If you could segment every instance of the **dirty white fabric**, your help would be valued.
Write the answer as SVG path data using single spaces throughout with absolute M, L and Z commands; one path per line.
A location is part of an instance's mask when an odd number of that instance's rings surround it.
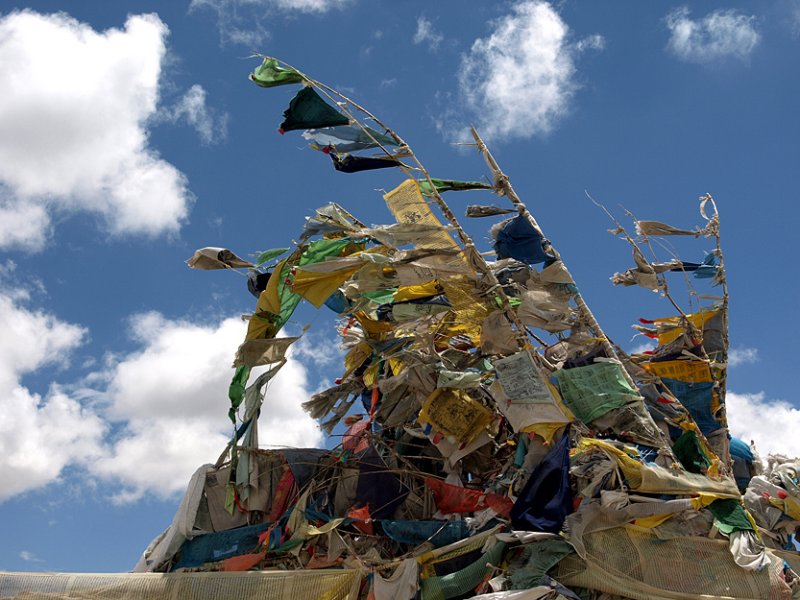
M 186 261 L 186 264 L 192 268 L 202 270 L 212 270 L 232 268 L 239 268 L 254 267 L 252 263 L 241 258 L 231 251 L 227 249 L 214 247 L 207 247 L 196 250 L 193 256 Z
M 752 571 L 759 572 L 770 565 L 770 559 L 766 552 L 764 547 L 758 540 L 754 531 L 734 531 L 729 535 L 730 550 L 736 564 L 745 569 Z
M 418 576 L 419 564 L 415 558 L 406 558 L 389 578 L 384 578 L 376 572 L 374 576 L 374 590 L 375 600 L 410 600 L 416 596 L 418 588 Z
M 190 480 L 185 494 L 170 526 L 155 539 L 147 548 L 133 569 L 133 573 L 151 572 L 173 557 L 185 540 L 206 532 L 194 529 L 198 508 L 203 495 L 207 473 L 215 468 L 212 464 L 205 464 L 196 470 Z

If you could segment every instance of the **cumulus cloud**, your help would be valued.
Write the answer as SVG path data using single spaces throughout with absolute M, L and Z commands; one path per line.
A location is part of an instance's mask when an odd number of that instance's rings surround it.
M 0 395 L 3 399 L 3 409 L 0 413 L 0 482 L 0 500 L 43 486 L 57 479 L 66 465 L 83 462 L 99 455 L 101 439 L 105 431 L 105 424 L 95 413 L 64 393 L 56 386 L 51 386 L 44 398 L 21 383 L 23 377 L 49 365 L 66 366 L 70 353 L 81 345 L 87 333 L 82 327 L 58 320 L 50 314 L 25 306 L 26 290 L 8 290 L 0 292 L 0 383 Z
M 789 16 L 791 29 L 794 36 L 800 37 L 800 0 L 795 0 L 792 4 L 789 9 Z
M 729 349 L 728 358 L 728 366 L 733 367 L 745 364 L 749 364 L 757 362 L 759 360 L 758 349 L 754 348 L 740 347 Z
M 63 385 L 51 384 L 45 395 L 36 394 L 22 383 L 23 377 L 48 366 L 67 367 L 70 356 L 88 336 L 88 330 L 27 306 L 31 295 L 27 289 L 6 289 L 0 293 L 0 397 L 6 398 L 0 416 L 0 501 L 58 481 L 66 468 L 77 468 L 87 480 L 101 481 L 115 503 L 133 502 L 147 495 L 166 499 L 182 492 L 191 474 L 200 464 L 216 461 L 233 434 L 233 426 L 228 417 L 228 387 L 234 370 L 230 367 L 237 347 L 243 340 L 247 326 L 237 317 L 208 324 L 168 319 L 155 311 L 130 318 L 130 334 L 137 348 L 129 353 L 110 356 L 77 384 Z M 341 354 L 332 341 L 318 336 L 300 339 L 290 350 L 287 363 L 268 385 L 259 423 L 260 447 L 318 447 L 324 440 L 317 424 L 300 407 L 320 385 L 310 380 L 308 366 L 324 367 Z M 0 264 L 0 284 L 16 273 L 13 261 Z M 255 368 L 251 380 L 264 370 Z
M 27 562 L 42 562 L 41 559 L 38 559 L 35 554 L 31 552 L 26 550 L 19 551 L 19 558 Z
M 698 20 L 691 19 L 689 7 L 683 6 L 668 14 L 665 20 L 671 35 L 668 44 L 668 49 L 680 60 L 696 63 L 709 63 L 729 58 L 746 60 L 760 41 L 760 35 L 755 26 L 755 17 L 742 14 L 733 9 L 717 10 Z
M 579 53 L 587 50 L 601 50 L 605 49 L 605 38 L 599 34 L 594 34 L 580 40 L 575 43 L 575 48 Z
M 117 482 L 119 491 L 114 495 L 117 502 L 135 501 L 145 494 L 168 497 L 183 490 L 192 472 L 202 463 L 215 461 L 232 435 L 232 425 L 227 418 L 229 403 L 227 393 L 233 370 L 229 367 L 237 347 L 243 341 L 246 327 L 239 319 L 229 318 L 217 324 L 201 325 L 179 320 L 168 320 L 158 313 L 147 313 L 131 319 L 131 333 L 141 347 L 138 351 L 117 359 L 108 371 L 105 391 L 101 392 L 108 404 L 105 413 L 108 418 L 121 424 L 121 431 L 115 439 L 109 441 L 107 454 L 92 465 L 92 471 L 100 477 Z M 310 395 L 307 368 L 290 353 L 288 361 L 268 387 L 259 423 L 259 441 L 261 446 L 318 446 L 323 439 L 317 424 L 307 416 L 300 406 Z M 316 353 L 300 349 L 308 356 Z
M 227 139 L 227 123 L 230 116 L 226 113 L 219 114 L 208 106 L 206 101 L 207 93 L 201 85 L 195 84 L 172 106 L 160 109 L 156 120 L 162 120 L 174 123 L 184 121 L 195 130 L 204 144 L 212 144 Z
M 737 393 L 729 391 L 726 396 L 726 404 L 730 430 L 731 434 L 747 442 L 753 439 L 760 454 L 764 459 L 770 453 L 781 454 L 791 457 L 800 457 L 800 438 L 797 434 L 800 429 L 800 410 L 787 401 L 767 398 L 764 392 L 752 393 Z
M 155 15 L 129 16 L 123 28 L 98 32 L 64 14 L 44 15 L 29 11 L 13 12 L 0 19 L 0 63 L 14 67 L 0 70 L 0 170 L 0 248 L 17 247 L 40 250 L 47 240 L 53 214 L 83 211 L 100 216 L 111 233 L 156 235 L 177 232 L 186 217 L 192 200 L 185 176 L 148 146 L 147 122 L 157 111 L 159 77 L 166 49 L 167 26 Z
M 431 21 L 424 16 L 420 16 L 417 20 L 417 27 L 413 39 L 413 44 L 420 44 L 425 43 L 428 45 L 429 49 L 434 51 L 438 49 L 439 45 L 444 39 L 443 35 L 435 29 Z
M 221 45 L 245 45 L 254 50 L 269 38 L 270 33 L 263 23 L 271 16 L 277 14 L 288 16 L 295 14 L 325 14 L 331 10 L 340 9 L 350 4 L 352 0 L 192 0 L 189 7 L 189 12 L 199 9 L 209 10 L 216 14 Z
M 462 57 L 459 78 L 460 97 L 468 111 L 474 115 L 474 121 L 483 137 L 497 139 L 525 138 L 549 133 L 558 121 L 568 113 L 570 102 L 577 88 L 575 80 L 575 54 L 590 47 L 602 48 L 601 36 L 592 36 L 583 41 L 571 42 L 568 27 L 550 4 L 539 0 L 527 0 L 516 3 L 511 14 L 494 21 L 491 35 L 476 40 L 467 54 Z M 445 122 L 442 128 L 451 128 L 452 124 Z

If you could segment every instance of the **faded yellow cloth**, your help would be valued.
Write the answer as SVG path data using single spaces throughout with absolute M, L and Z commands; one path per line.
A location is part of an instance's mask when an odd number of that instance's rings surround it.
M 247 340 L 240 345 L 236 353 L 233 365 L 234 368 L 244 365 L 249 367 L 253 367 L 281 362 L 285 360 L 286 353 L 290 345 L 299 339 L 299 337 L 290 337 L 286 338 L 275 338 Z
M 579 444 L 579 449 L 586 450 L 593 448 L 600 449 L 616 461 L 626 478 L 632 490 L 644 493 L 652 493 L 676 495 L 686 495 L 704 492 L 716 495 L 720 498 L 739 498 L 740 495 L 734 481 L 730 477 L 717 480 L 701 475 L 687 472 L 682 470 L 672 471 L 653 465 L 646 465 L 636 460 L 617 447 L 603 440 L 587 438 L 583 438 Z
M 668 378 L 690 383 L 713 382 L 709 362 L 701 360 L 671 360 L 665 361 L 648 362 L 642 365 L 646 370 L 660 377 Z
M 300 268 L 296 269 L 292 290 L 314 305 L 316 308 L 320 308 L 329 297 L 348 279 L 364 265 L 359 264 L 349 268 L 328 272 L 321 272 L 305 271 Z
M 659 331 L 658 338 L 658 344 L 661 346 L 668 344 L 676 339 L 685 332 L 685 328 L 681 324 L 681 317 L 670 317 L 654 319 L 654 323 Z M 718 314 L 720 310 L 712 310 L 687 315 L 689 322 L 695 327 L 702 332 L 705 323 Z
M 278 293 L 278 283 L 282 276 L 282 272 L 287 263 L 288 259 L 284 259 L 275 268 L 272 275 L 269 280 L 266 287 L 259 296 L 256 307 L 256 311 L 249 321 L 247 334 L 245 339 L 248 340 L 273 337 L 277 333 L 277 329 L 271 319 L 270 315 L 273 315 L 275 319 L 280 312 L 280 301 Z
M 364 311 L 360 311 L 354 314 L 364 332 L 368 338 L 380 341 L 386 333 L 392 331 L 392 324 L 387 322 L 371 319 Z
M 441 294 L 443 290 L 438 281 L 435 279 L 424 283 L 416 285 L 403 286 L 399 287 L 393 298 L 393 302 L 403 302 L 421 298 L 425 298 Z
M 239 572 L 107 573 L 0 573 L 0 590 L 11 590 L 12 597 L 45 598 L 56 600 L 80 598 L 86 600 L 101 600 L 112 598 L 123 600 L 153 600 L 167 598 L 191 598 L 195 600 L 217 600 L 221 598 L 288 600 L 304 599 L 325 600 L 358 600 L 363 574 L 359 569 L 323 569 L 270 570 Z
M 662 515 L 656 515 L 648 517 L 644 517 L 635 519 L 633 523 L 637 526 L 649 529 L 651 529 L 660 525 L 665 522 L 673 516 L 673 514 L 664 514 Z
M 562 423 L 538 423 L 524 427 L 521 431 L 525 433 L 534 433 L 549 443 L 552 443 L 557 433 L 564 428 L 565 423 L 561 422 Z
M 474 345 L 479 345 L 481 330 L 480 323 L 468 322 L 461 321 L 455 311 L 448 311 L 444 316 L 434 332 L 435 337 L 434 341 L 436 349 L 440 350 L 447 347 L 447 341 L 452 337 L 459 335 L 463 335 L 469 338 Z
M 430 424 L 435 431 L 439 431 L 461 443 L 468 443 L 475 439 L 490 422 L 492 414 L 490 410 L 469 396 L 463 389 L 438 388 L 426 400 L 419 415 L 418 420 L 424 426 Z
M 438 218 L 434 215 L 419 189 L 418 183 L 412 179 L 408 179 L 393 190 L 383 196 L 398 223 L 409 223 L 436 226 L 442 225 Z M 429 233 L 427 241 L 417 245 L 421 248 L 434 248 L 438 249 L 459 248 L 447 231 L 442 230 Z M 456 261 L 463 260 L 457 257 L 453 257 Z
M 341 376 L 343 380 L 347 378 L 367 360 L 369 359 L 372 354 L 372 348 L 366 341 L 362 341 L 351 349 L 344 357 L 345 369 L 345 373 Z
M 771 497 L 768 499 L 769 503 L 779 509 L 791 518 L 791 519 L 800 521 L 800 503 L 797 498 L 789 495 L 784 500 L 776 497 Z

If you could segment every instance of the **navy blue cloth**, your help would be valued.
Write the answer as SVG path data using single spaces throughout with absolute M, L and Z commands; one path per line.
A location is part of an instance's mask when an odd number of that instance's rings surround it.
M 321 449 L 285 449 L 281 451 L 288 464 L 297 485 L 299 489 L 303 489 L 315 475 L 320 461 L 328 455 L 328 451 Z
M 528 264 L 535 264 L 552 261 L 553 257 L 544 252 L 543 247 L 544 238 L 531 224 L 527 219 L 521 216 L 517 216 L 506 220 L 499 224 L 499 229 L 496 230 L 494 248 L 498 259 L 512 258 Z
M 711 410 L 713 388 L 714 384 L 710 382 L 692 383 L 666 378 L 662 378 L 663 382 L 690 413 L 700 429 L 706 435 L 720 429 L 720 424 L 714 417 Z
M 348 173 L 354 173 L 363 171 L 372 170 L 395 167 L 399 166 L 400 162 L 392 158 L 381 158 L 359 157 L 351 155 L 345 155 L 341 158 L 333 153 L 330 154 L 334 167 L 338 171 Z
M 178 560 L 173 569 L 197 567 L 205 563 L 218 561 L 235 556 L 251 553 L 257 549 L 259 536 L 269 527 L 270 523 L 263 523 L 220 532 L 207 533 L 185 541 L 178 552 Z
M 259 270 L 253 269 L 248 272 L 247 279 L 247 288 L 254 297 L 259 298 L 261 293 L 265 290 L 271 276 L 271 272 L 263 272 Z
M 369 505 L 370 516 L 376 520 L 390 519 L 396 510 L 405 500 L 410 490 L 399 480 L 395 473 L 391 472 L 374 447 L 370 446 L 358 459 L 359 465 L 359 475 L 356 492 L 357 506 Z
M 465 538 L 471 534 L 464 520 L 453 521 L 425 520 L 420 521 L 394 520 L 382 520 L 381 525 L 385 534 L 391 539 L 397 542 L 414 545 L 415 546 L 428 541 L 436 547 L 444 546 Z
M 572 513 L 572 498 L 569 477 L 569 452 L 570 446 L 569 427 L 563 436 L 533 472 L 511 510 L 511 518 L 514 529 L 555 533 L 559 532 L 568 514 Z

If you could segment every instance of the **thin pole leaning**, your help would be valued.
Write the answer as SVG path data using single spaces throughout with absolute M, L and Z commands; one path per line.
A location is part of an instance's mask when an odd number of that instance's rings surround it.
M 416 170 L 422 175 L 428 183 L 434 200 L 447 221 L 453 226 L 468 258 L 470 264 L 478 268 L 490 284 L 490 290 L 496 293 L 501 302 L 503 311 L 506 317 L 514 326 L 516 339 L 521 350 L 528 350 L 535 361 L 541 363 L 541 357 L 533 351 L 526 329 L 513 309 L 507 295 L 486 261 L 477 249 L 473 241 L 460 224 L 455 215 L 441 196 L 435 186 L 428 171 L 419 160 L 406 142 L 372 113 L 337 90 L 308 76 L 287 63 L 280 61 L 300 74 L 308 84 L 314 86 L 330 99 L 389 156 L 394 155 L 376 140 L 365 126 L 348 110 L 347 105 L 352 106 L 373 121 L 395 140 L 406 157 L 410 158 L 417 166 Z M 411 176 L 410 169 L 400 163 L 401 167 Z M 337 101 L 332 95 L 342 99 Z
M 540 236 L 545 237 L 541 228 L 532 214 L 516 193 L 513 188 L 508 177 L 501 169 L 475 128 L 471 127 L 471 133 L 481 153 L 494 175 L 496 184 L 508 198 L 517 209 L 520 215 L 524 216 Z M 579 312 L 580 319 L 588 325 L 596 337 L 600 340 L 604 350 L 610 358 L 619 358 L 614 348 L 580 293 L 576 287 L 573 297 Z M 635 389 L 635 385 L 627 370 L 622 369 L 629 384 Z M 560 261 L 560 255 L 551 244 L 550 249 Z M 562 261 L 565 271 L 569 272 Z
M 520 215 L 524 216 L 541 237 L 545 237 L 538 223 L 514 190 L 507 175 L 503 172 L 475 128 L 471 126 L 471 132 L 479 150 L 483 156 L 494 175 L 496 184 L 503 192 L 517 209 Z M 590 327 L 594 334 L 600 341 L 608 357 L 619 360 L 619 356 L 578 290 L 577 285 L 573 296 L 581 319 Z M 672 461 L 673 467 L 677 462 L 669 444 L 660 428 L 653 423 L 656 431 L 658 431 L 663 443 L 661 451 L 667 459 Z M 638 389 L 633 379 L 623 364 L 622 373 L 633 390 Z M 550 250 L 559 261 L 561 256 L 551 244 Z M 562 261 L 565 271 L 569 273 Z

